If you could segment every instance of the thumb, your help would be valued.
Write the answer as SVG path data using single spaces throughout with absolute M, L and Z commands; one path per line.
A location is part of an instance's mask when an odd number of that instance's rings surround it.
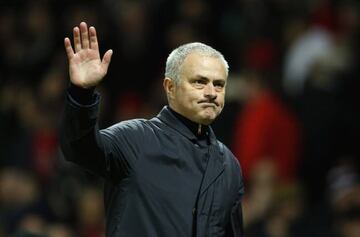
M 104 55 L 101 64 L 102 62 L 102 66 L 105 71 L 107 71 L 109 65 L 111 61 L 111 59 L 113 52 L 112 50 L 108 50 Z

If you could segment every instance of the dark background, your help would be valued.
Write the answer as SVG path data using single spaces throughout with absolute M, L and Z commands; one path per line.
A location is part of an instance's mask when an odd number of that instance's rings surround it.
M 54 0 L 10 1 L 1 0 L 0 5 L 0 236 L 97 237 L 103 236 L 104 223 L 102 197 L 102 181 L 64 160 L 58 146 L 58 127 L 68 80 L 67 60 L 63 46 L 64 37 L 72 37 L 72 28 L 83 21 L 96 27 L 102 55 L 110 47 L 114 52 L 107 76 L 98 89 L 102 95 L 100 127 L 104 128 L 120 120 L 139 117 L 151 118 L 167 103 L 161 89 L 166 58 L 172 49 L 184 43 L 199 41 L 208 44 L 222 52 L 230 65 L 230 71 L 227 89 L 227 104 L 221 116 L 213 125 L 217 137 L 233 150 L 245 169 L 246 191 L 244 198 L 244 216 L 247 236 L 269 236 L 274 237 L 297 236 L 356 236 L 360 233 L 359 148 L 360 117 L 359 102 L 359 2 L 343 0 L 228 0 L 186 0 L 178 1 L 152 0 L 58 1 Z M 251 141 L 271 148 L 245 146 Z M 272 133 L 259 133 L 256 128 L 261 131 L 275 127 Z M 255 105 L 259 94 L 264 107 Z M 274 152 L 269 152 L 275 145 L 284 148 Z M 293 133 L 284 125 L 290 123 Z M 296 141 L 294 146 L 287 145 L 289 141 Z M 271 94 L 268 101 L 262 94 Z

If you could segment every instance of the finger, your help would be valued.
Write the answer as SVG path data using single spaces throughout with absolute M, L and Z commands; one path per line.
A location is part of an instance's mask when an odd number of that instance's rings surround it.
M 73 31 L 74 45 L 75 51 L 76 53 L 80 51 L 81 49 L 81 45 L 80 32 L 78 27 L 74 27 Z
M 89 40 L 87 24 L 85 22 L 81 22 L 80 25 L 81 38 L 82 44 L 82 48 L 84 49 L 88 49 L 89 47 Z
M 102 66 L 105 72 L 107 72 L 108 67 L 110 63 L 113 52 L 112 50 L 108 50 L 104 55 L 102 61 Z
M 90 48 L 96 50 L 100 49 L 98 47 L 98 43 L 97 39 L 96 30 L 92 25 L 89 29 L 90 43 Z
M 68 59 L 69 61 L 74 55 L 74 53 L 73 48 L 72 48 L 70 39 L 66 37 L 64 40 L 64 44 L 66 52 Z

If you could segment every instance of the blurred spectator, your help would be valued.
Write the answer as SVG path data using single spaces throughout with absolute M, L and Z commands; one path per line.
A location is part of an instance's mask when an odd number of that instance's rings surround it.
M 81 192 L 81 196 L 79 197 L 77 205 L 78 209 L 77 214 L 78 212 L 78 228 L 80 231 L 80 237 L 103 237 L 105 229 L 103 200 L 101 192 L 99 189 L 90 188 L 86 188 Z
M 352 162 L 341 162 L 329 171 L 327 178 L 328 190 L 328 199 L 332 212 L 332 217 L 333 221 L 332 225 L 334 236 L 343 237 L 355 237 L 359 236 L 360 230 L 360 176 L 358 171 Z
M 37 81 L 39 77 L 37 77 L 45 65 L 54 49 L 55 41 L 53 31 L 53 24 L 50 12 L 49 5 L 47 1 L 38 0 L 36 1 L 27 2 L 9 9 L 14 10 L 15 19 L 11 19 L 11 16 L 5 14 L 6 20 L 15 27 L 11 29 L 3 27 L 3 30 L 11 37 L 9 38 L 5 37 L 4 46 L 0 49 L 2 50 L 1 61 L 7 72 L 12 72 L 16 71 L 28 75 L 20 79 L 28 83 Z
M 72 230 L 68 227 L 62 224 L 51 224 L 47 226 L 46 232 L 48 236 L 49 237 L 75 237 L 75 236 Z
M 306 28 L 304 33 L 300 34 L 300 36 L 291 46 L 285 58 L 284 79 L 284 86 L 286 93 L 292 96 L 297 96 L 302 93 L 305 82 L 309 75 L 309 72 L 311 68 L 317 61 L 326 56 L 326 52 L 331 48 L 332 44 L 332 40 L 331 35 L 321 28 L 317 27 L 311 27 L 307 29 Z
M 359 139 L 360 129 L 360 114 L 358 109 L 360 100 L 359 94 L 355 92 L 359 85 L 359 80 L 357 80 L 359 74 L 358 65 L 354 66 L 358 60 L 358 48 L 355 42 L 359 34 L 359 30 L 355 26 L 359 24 L 359 10 L 358 5 L 351 1 L 340 3 L 337 12 L 338 17 L 337 25 L 343 27 L 336 29 L 334 40 L 330 48 L 323 52 L 324 57 L 319 59 L 310 66 L 308 73 L 308 77 L 303 89 L 302 93 L 298 98 L 297 102 L 299 114 L 303 127 L 304 141 L 304 145 L 303 149 L 304 155 L 300 165 L 301 177 L 308 190 L 310 205 L 316 205 L 323 201 L 326 180 L 325 179 L 326 174 L 330 168 L 334 165 L 337 159 L 342 156 L 351 156 L 360 157 L 360 152 L 356 141 Z M 349 17 L 344 17 L 345 13 Z
M 271 203 L 273 199 L 278 180 L 278 173 L 273 162 L 269 159 L 265 160 L 261 160 L 255 164 L 251 172 L 248 183 L 247 190 L 244 201 L 243 209 L 245 220 L 245 227 L 250 226 L 264 218 L 264 217 L 271 207 Z
M 25 216 L 26 216 L 30 213 L 46 214 L 46 206 L 42 202 L 39 187 L 33 175 L 28 172 L 17 169 L 2 169 L 0 175 L 0 206 L 1 204 L 0 213 L 0 221 L 3 226 L 5 234 L 9 234 L 13 232 L 21 222 Z M 35 223 L 37 228 L 39 221 L 33 221 L 29 219 L 29 223 Z
M 75 0 L 53 1 L 41 0 L 29 1 L 15 0 L 0 2 L 0 236 L 31 236 L 64 237 L 89 236 L 89 222 L 96 229 L 93 234 L 100 235 L 103 223 L 97 189 L 99 182 L 92 176 L 64 162 L 58 150 L 57 131 L 67 79 L 67 70 L 63 42 L 64 36 L 70 36 L 72 27 L 84 20 L 97 27 L 98 33 L 103 40 L 100 49 L 113 48 L 114 56 L 107 78 L 101 88 L 102 94 L 100 127 L 131 117 L 150 117 L 161 108 L 165 100 L 160 95 L 163 64 L 170 48 L 192 41 L 202 41 L 220 49 L 229 60 L 230 72 L 227 90 L 230 97 L 222 115 L 214 125 L 220 140 L 234 147 L 249 183 L 244 214 L 250 236 L 354 236 L 359 233 L 358 207 L 356 203 L 358 181 L 348 181 L 359 174 L 356 168 L 337 163 L 340 157 L 360 157 L 358 142 L 360 138 L 359 81 L 359 2 L 354 0 L 339 1 L 335 0 L 300 1 L 259 0 L 233 1 L 179 0 L 175 1 L 157 0 L 115 1 Z M 300 180 L 295 180 L 298 169 Z M 290 182 L 285 186 L 281 185 L 285 180 Z M 303 212 L 297 210 L 304 205 Z M 297 182 L 305 186 L 299 188 Z
M 233 141 L 233 149 L 234 153 L 239 160 L 243 170 L 245 181 L 247 181 L 252 170 L 260 160 L 267 159 L 272 161 L 280 177 L 279 181 L 288 182 L 294 180 L 297 176 L 297 166 L 300 155 L 300 126 L 297 118 L 271 87 L 270 79 L 271 81 L 270 73 L 274 65 L 276 58 L 276 53 L 271 42 L 265 41 L 261 41 L 257 43 L 253 43 L 245 53 L 245 57 L 247 61 L 247 67 L 249 71 L 244 73 L 243 77 L 245 89 L 244 93 L 245 97 L 243 108 L 238 115 L 236 119 Z
M 271 237 L 304 236 L 297 228 L 303 215 L 304 197 L 301 187 L 294 182 L 285 184 L 279 181 L 279 175 L 272 160 L 260 160 L 256 165 L 252 171 L 248 186 L 248 190 L 245 196 L 244 209 L 245 225 L 247 236 L 252 237 Z
M 29 237 L 27 236 L 45 237 L 45 231 L 46 221 L 42 218 L 39 216 L 31 214 L 25 216 L 20 222 L 17 229 L 18 229 L 14 237 L 20 237 L 24 236 Z

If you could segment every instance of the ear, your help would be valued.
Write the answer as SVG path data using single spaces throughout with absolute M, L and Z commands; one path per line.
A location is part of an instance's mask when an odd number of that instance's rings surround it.
M 165 78 L 163 81 L 163 85 L 166 95 L 168 99 L 169 100 L 173 98 L 174 97 L 175 89 L 175 82 L 174 80 L 169 78 Z

